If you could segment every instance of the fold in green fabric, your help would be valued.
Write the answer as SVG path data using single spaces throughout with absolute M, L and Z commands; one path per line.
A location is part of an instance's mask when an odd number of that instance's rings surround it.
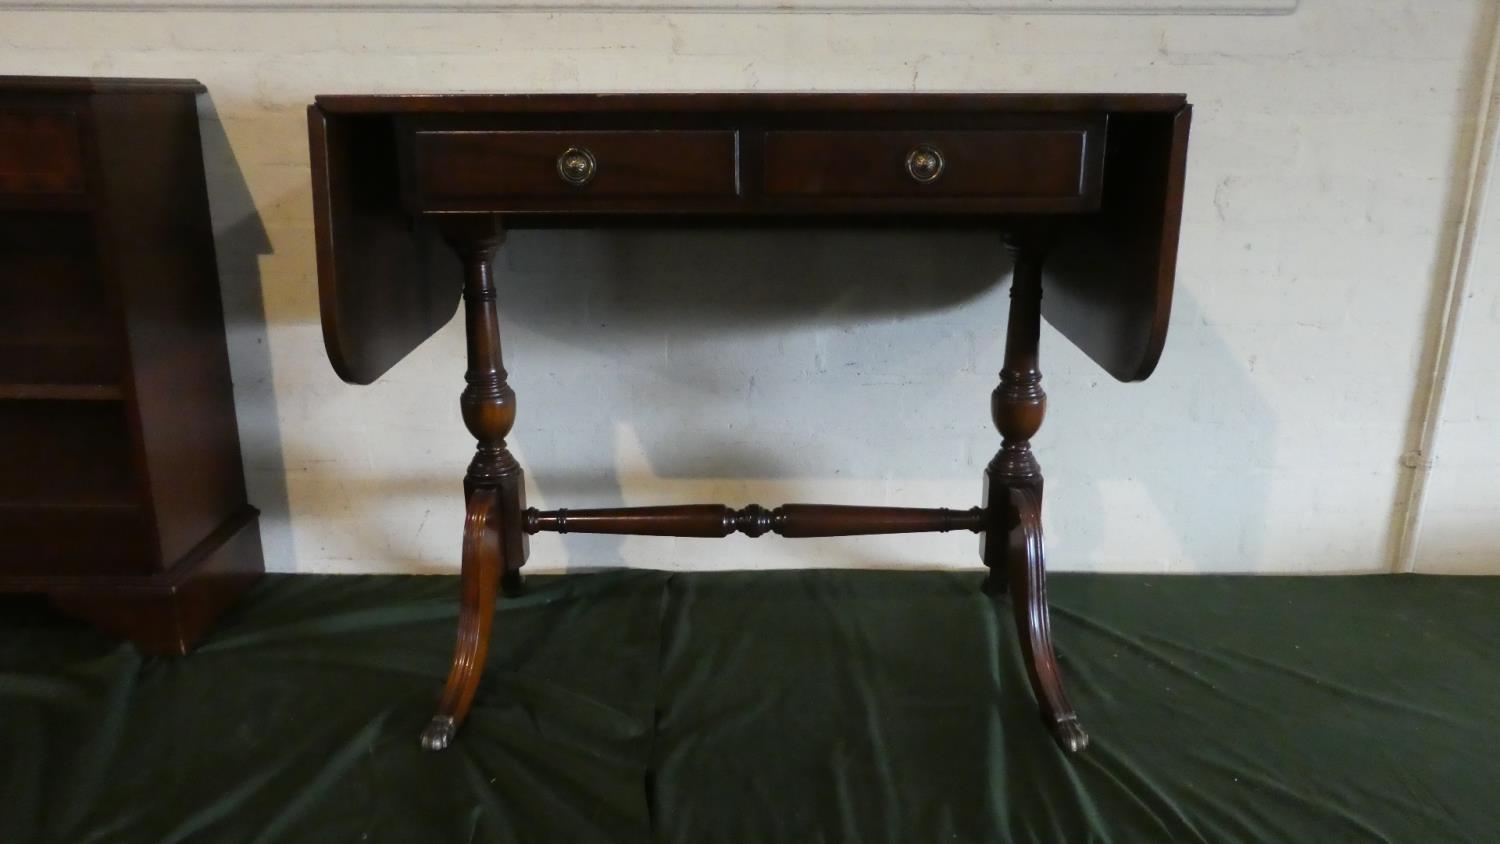
M 1068 691 L 1094 743 L 1082 756 L 1065 757 L 1038 723 L 1006 600 L 983 596 L 978 573 L 807 571 L 681 574 L 637 570 L 530 578 L 525 597 L 502 601 L 486 671 L 471 717 L 450 750 L 426 754 L 417 745 L 451 656 L 459 584 L 453 577 L 268 576 L 189 658 L 148 657 L 25 600 L 0 602 L 0 842 L 792 842 L 1493 841 L 1500 829 L 1500 579 L 1395 577 L 1280 578 L 1053 575 L 1053 626 Z

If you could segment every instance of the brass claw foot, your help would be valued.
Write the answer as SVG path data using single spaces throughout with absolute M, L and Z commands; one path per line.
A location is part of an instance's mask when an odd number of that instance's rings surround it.
M 424 750 L 431 751 L 443 750 L 448 747 L 456 732 L 456 723 L 454 718 L 450 716 L 439 715 L 433 717 L 421 735 L 421 745 Z
M 1050 730 L 1061 749 L 1068 753 L 1079 753 L 1089 745 L 1089 736 L 1082 727 L 1075 715 L 1070 715 L 1054 721 L 1048 725 Z

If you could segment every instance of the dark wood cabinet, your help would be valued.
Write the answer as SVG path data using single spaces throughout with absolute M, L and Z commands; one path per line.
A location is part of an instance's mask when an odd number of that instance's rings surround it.
M 156 652 L 185 652 L 213 619 L 263 569 L 255 509 L 246 500 L 198 127 L 196 81 L 0 77 L 0 592 L 44 592 L 60 607 Z

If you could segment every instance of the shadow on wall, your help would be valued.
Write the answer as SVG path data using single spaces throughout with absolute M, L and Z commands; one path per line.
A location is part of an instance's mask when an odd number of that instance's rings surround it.
M 900 502 L 922 506 L 967 506 L 977 502 L 980 474 L 999 443 L 987 413 L 1002 355 L 1009 259 L 995 233 L 964 231 L 634 231 L 515 232 L 502 250 L 499 272 L 507 358 L 522 409 L 515 440 L 525 451 L 532 484 L 552 506 L 618 506 L 650 500 L 776 504 L 809 499 L 803 489 L 820 479 L 935 482 L 973 490 L 972 500 Z M 1194 300 L 1179 287 L 1166 377 L 1146 387 L 1116 383 L 1051 330 L 1044 339 L 1044 373 L 1061 410 L 1044 427 L 1043 469 L 1078 479 L 1054 512 L 1069 538 L 1057 563 L 1123 556 L 1105 545 L 1120 511 L 1159 521 L 1180 555 L 1196 567 L 1242 569 L 1256 564 L 1263 545 L 1275 444 L 1275 417 L 1249 378 L 1246 365 L 1206 323 Z M 619 537 L 563 536 L 568 558 L 594 568 L 623 564 Z M 1245 472 L 1246 453 L 1259 454 L 1264 471 Z M 632 450 L 646 471 L 630 468 Z
M 973 373 L 972 338 L 932 337 L 921 352 L 908 343 L 928 325 L 958 325 L 945 316 L 994 291 L 1008 272 L 1009 260 L 996 233 L 846 230 L 627 230 L 514 232 L 500 253 L 502 313 L 513 338 L 505 350 L 524 416 L 517 428 L 552 428 L 551 420 L 567 419 L 545 454 L 523 440 L 527 455 L 540 457 L 530 479 L 547 500 L 569 506 L 622 506 L 647 496 L 662 503 L 704 502 L 777 504 L 809 499 L 803 489 L 814 479 L 938 478 L 967 474 L 956 459 L 936 467 L 924 406 L 942 405 L 951 381 L 930 376 L 935 366 Z M 622 537 L 562 536 L 568 559 L 595 568 L 622 564 Z M 552 371 L 550 360 L 598 360 L 596 369 L 573 373 Z M 988 427 L 986 389 L 976 395 L 974 427 Z M 631 468 L 630 450 L 649 471 Z M 611 382 L 628 382 L 629 390 L 615 390 Z
M 259 258 L 272 252 L 270 240 L 210 96 L 204 95 L 199 99 L 200 129 L 233 379 L 241 449 L 250 503 L 260 509 L 262 540 L 290 536 L 286 526 L 290 517 L 279 423 L 263 301 Z M 292 548 L 265 544 L 266 560 L 292 559 Z
M 956 501 L 903 492 L 900 504 L 962 507 L 977 503 L 982 470 L 999 444 L 987 411 L 1003 352 L 1009 260 L 997 236 L 986 231 L 515 231 L 500 253 L 498 272 L 506 359 L 521 411 L 512 441 L 522 451 L 531 487 L 551 506 L 603 507 L 645 503 L 882 503 L 832 500 L 817 489 L 822 482 L 850 480 L 895 487 L 908 480 L 965 490 Z M 1043 368 L 1053 405 L 1038 441 L 1039 458 L 1050 477 L 1047 523 L 1063 538 L 1051 548 L 1054 568 L 1077 568 L 1092 560 L 1160 571 L 1162 555 L 1180 556 L 1193 569 L 1247 570 L 1261 558 L 1274 462 L 1276 419 L 1248 376 L 1248 366 L 1207 323 L 1195 300 L 1179 284 L 1172 331 L 1160 373 L 1144 385 L 1118 384 L 1052 330 L 1043 332 Z M 242 430 L 258 432 L 243 444 L 254 493 L 270 524 L 287 518 L 286 491 L 261 310 L 257 256 L 269 249 L 242 185 L 215 203 L 227 212 L 220 247 L 232 337 L 236 336 Z M 459 465 L 413 478 L 338 477 L 351 514 L 374 513 L 390 501 L 446 498 L 459 508 Z M 350 526 L 363 558 L 402 563 L 403 570 L 452 572 L 459 548 L 455 524 L 445 565 L 421 564 L 413 536 L 387 536 L 390 526 L 373 530 Z M 570 534 L 560 537 L 571 570 L 624 566 L 623 537 Z M 213 134 L 215 176 L 236 173 L 221 134 Z M 463 364 L 456 348 L 443 374 L 455 404 Z M 851 549 L 838 562 L 873 567 L 892 563 Z M 1110 546 L 1129 533 L 1153 538 L 1141 549 Z M 934 564 L 972 564 L 969 553 L 959 559 L 933 558 Z M 443 332 L 449 340 L 462 331 L 460 319 Z
M 649 392 L 624 406 L 591 407 L 599 425 L 646 415 L 713 415 L 722 408 L 726 425 L 761 420 L 801 427 L 820 414 L 840 419 L 883 416 L 899 427 L 899 416 L 920 414 L 925 385 L 934 368 L 973 373 L 971 339 L 922 336 L 923 328 L 956 329 L 968 321 L 967 304 L 997 289 L 1010 267 L 997 235 L 958 232 L 782 231 L 517 232 L 502 249 L 500 279 L 503 319 L 526 339 L 506 345 L 514 382 L 550 369 L 546 360 L 533 360 L 542 345 L 571 359 L 598 359 L 600 369 L 579 374 L 583 384 L 618 372 Z M 711 437 L 711 447 L 697 450 L 677 438 L 646 446 L 654 473 L 666 478 L 777 478 L 806 467 L 806 457 L 783 449 L 736 447 L 732 437 Z M 763 404 L 765 379 L 804 384 L 806 398 L 834 404 L 831 408 Z M 884 469 L 920 471 L 928 461 L 919 448 L 885 455 Z M 883 404 L 840 406 L 850 382 L 879 391 Z M 613 432 L 604 428 L 592 442 L 611 448 Z M 798 398 L 798 390 L 784 389 L 779 398 Z M 668 407 L 652 406 L 650 401 L 675 398 Z M 921 350 L 901 340 L 924 342 Z
M 1288 563 L 1262 560 L 1277 461 L 1277 417 L 1249 374 L 1258 355 L 1252 351 L 1248 361 L 1218 333 L 1189 289 L 1192 285 L 1179 274 L 1166 346 L 1158 370 L 1144 384 L 1117 383 L 1054 331 L 1044 333 L 1043 372 L 1048 373 L 1046 358 L 1069 360 L 1067 372 L 1054 369 L 1048 378 L 1053 453 L 1040 453 L 1044 469 L 1062 466 L 1069 494 L 1050 498 L 1047 522 L 1058 526 L 1065 541 L 1049 548 L 1049 563 L 1055 567 L 1076 567 L 1092 559 L 1130 570 L 1159 571 L 1175 556 L 1184 562 L 1167 566 L 1172 573 L 1254 572 L 1265 566 Z M 1112 546 L 1123 532 L 1145 537 L 1150 551 Z M 1121 518 L 1145 520 L 1148 525 L 1122 529 L 1117 523 Z

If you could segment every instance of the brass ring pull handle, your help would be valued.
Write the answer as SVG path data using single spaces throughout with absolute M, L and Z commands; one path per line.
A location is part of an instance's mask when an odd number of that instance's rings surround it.
M 944 167 L 944 161 L 940 151 L 934 146 L 927 144 L 920 144 L 910 150 L 906 157 L 905 162 L 906 169 L 911 178 L 920 183 L 929 183 L 935 180 L 942 174 Z
M 586 186 L 595 176 L 597 169 L 597 162 L 592 153 L 586 148 L 570 147 L 563 152 L 557 159 L 557 171 L 563 181 L 576 187 Z

